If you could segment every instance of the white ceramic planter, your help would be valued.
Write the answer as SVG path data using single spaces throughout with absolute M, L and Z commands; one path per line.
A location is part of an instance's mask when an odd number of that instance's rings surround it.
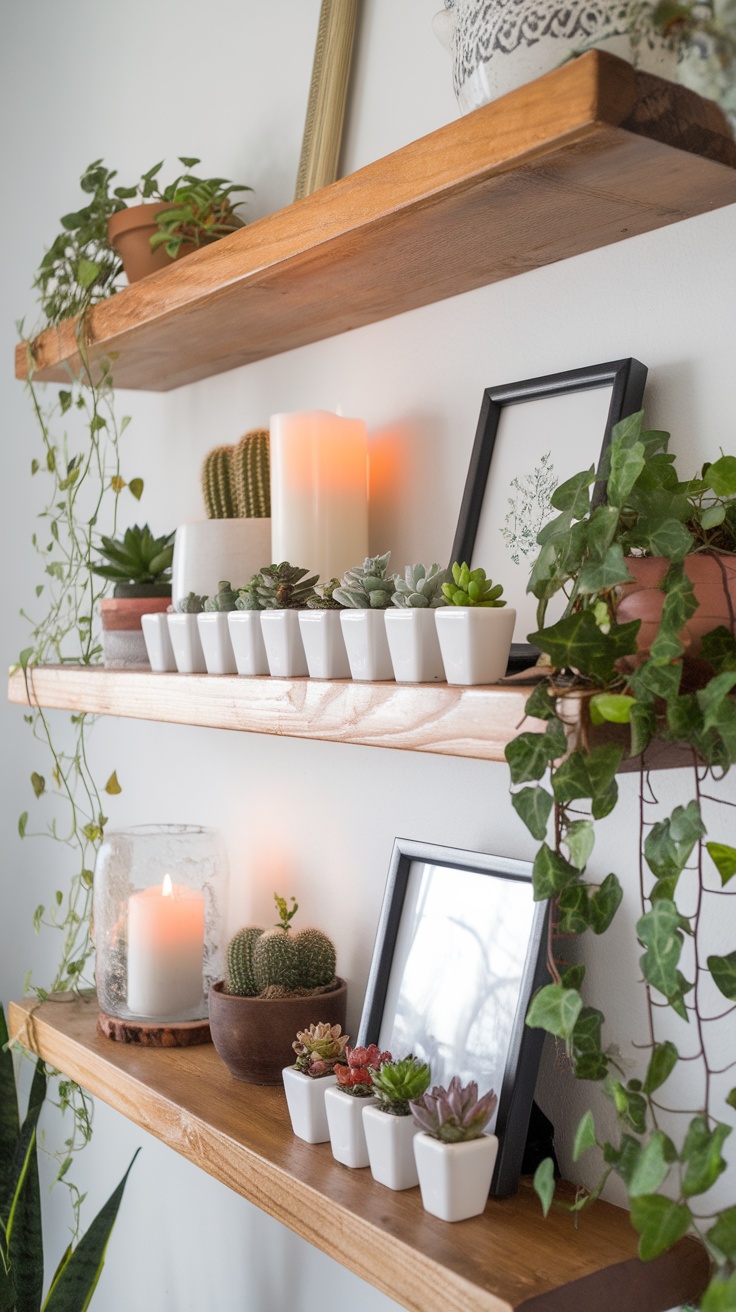
M 260 611 L 240 611 L 236 610 L 227 614 L 229 631 L 238 675 L 249 676 L 268 675 L 269 669 L 261 626 Z
M 208 596 L 216 594 L 221 580 L 231 580 L 234 588 L 245 585 L 256 572 L 271 561 L 271 518 L 195 520 L 181 525 L 176 530 L 172 571 L 172 597 L 174 606 L 191 592 Z
M 299 624 L 299 612 L 295 610 L 265 610 L 260 613 L 262 633 L 270 675 L 277 677 L 289 678 L 307 676 L 308 670 Z
M 308 668 L 309 676 L 318 679 L 349 679 L 351 673 L 340 620 L 340 612 L 335 610 L 305 610 L 299 612 L 299 624 Z
M 494 1135 L 483 1135 L 477 1139 L 454 1144 L 446 1144 L 421 1131 L 414 1139 L 413 1144 L 423 1205 L 425 1210 L 445 1221 L 456 1222 L 480 1214 L 484 1211 L 489 1194 L 498 1148 L 498 1138 Z
M 385 610 L 347 609 L 340 612 L 340 622 L 347 652 L 352 679 L 359 681 L 377 681 L 394 680 L 393 667 L 386 634 Z
M 177 668 L 180 673 L 203 673 L 207 671 L 199 633 L 197 614 L 188 614 L 170 613 L 167 617 L 171 641 Z
M 325 1090 L 325 1107 L 329 1129 L 329 1134 L 333 1155 L 337 1161 L 351 1168 L 361 1168 L 369 1165 L 369 1157 L 363 1125 L 363 1114 L 366 1107 L 377 1105 L 377 1099 L 373 1097 L 358 1097 L 345 1093 L 336 1086 Z
M 207 672 L 214 675 L 236 674 L 237 669 L 230 636 L 227 612 L 203 612 L 197 615 L 199 634 L 205 661 Z
M 420 1131 L 411 1115 L 398 1116 L 387 1113 L 375 1106 L 367 1106 L 363 1112 L 363 1124 L 372 1175 L 376 1181 L 397 1192 L 418 1185 L 418 1176 L 413 1145 L 414 1138 Z
M 177 668 L 169 632 L 167 612 L 143 615 L 141 619 L 142 629 L 149 662 L 152 670 L 156 672 L 174 672 Z
M 446 679 L 437 633 L 433 608 L 391 608 L 385 612 L 386 633 L 395 679 L 400 682 L 440 682 Z
M 328 1075 L 318 1078 L 312 1078 L 290 1066 L 282 1071 L 286 1098 L 294 1134 L 310 1144 L 328 1142 L 330 1135 L 325 1107 L 325 1096 L 327 1089 L 336 1085 L 336 1076 Z
M 456 685 L 494 684 L 504 675 L 507 667 L 516 616 L 516 609 L 508 607 L 461 607 L 451 605 L 433 611 L 447 682 Z

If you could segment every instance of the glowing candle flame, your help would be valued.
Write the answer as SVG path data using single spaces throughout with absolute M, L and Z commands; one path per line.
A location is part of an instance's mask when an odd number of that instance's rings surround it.
M 173 890 L 172 881 L 170 876 L 167 872 L 164 877 L 162 887 L 162 895 L 165 897 L 173 897 Z

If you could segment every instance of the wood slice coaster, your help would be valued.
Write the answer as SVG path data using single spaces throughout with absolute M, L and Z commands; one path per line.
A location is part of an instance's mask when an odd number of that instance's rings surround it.
M 111 1016 L 100 1011 L 98 1018 L 97 1027 L 99 1033 L 108 1038 L 118 1042 L 156 1048 L 189 1047 L 212 1042 L 208 1018 L 178 1023 L 133 1021 Z

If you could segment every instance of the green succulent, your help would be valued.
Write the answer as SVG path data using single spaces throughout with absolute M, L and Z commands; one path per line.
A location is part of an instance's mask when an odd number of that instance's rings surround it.
M 259 592 L 259 586 L 261 586 L 261 578 L 260 574 L 255 574 L 247 585 L 239 589 L 235 605 L 236 610 L 245 611 L 261 611 L 265 608 Z
M 370 1072 L 374 1095 L 378 1098 L 380 1109 L 392 1115 L 403 1116 L 410 1115 L 409 1102 L 422 1096 L 429 1087 L 431 1076 L 430 1066 L 410 1053 L 405 1059 L 385 1062 L 379 1069 Z
M 272 610 L 279 609 L 305 609 L 311 597 L 315 595 L 313 586 L 317 583 L 318 574 L 305 579 L 307 569 L 291 566 L 287 561 L 261 568 L 260 573 L 253 578 L 249 586 L 254 600 L 258 601 L 259 605 L 247 605 L 239 608 Z
M 214 596 L 209 597 L 205 599 L 203 609 L 208 612 L 227 612 L 235 610 L 237 606 L 238 592 L 232 589 L 229 581 L 220 581 L 218 593 Z
M 109 563 L 92 566 L 95 574 L 116 584 L 153 585 L 170 588 L 174 541 L 174 532 L 155 539 L 148 525 L 141 527 L 136 525 L 126 530 L 122 539 L 113 539 L 105 536 L 101 536 L 100 555 Z
M 315 587 L 315 595 L 307 601 L 307 608 L 317 610 L 330 610 L 339 611 L 343 608 L 333 595 L 336 588 L 339 588 L 339 580 L 333 577 L 330 581 Z
M 176 603 L 174 608 L 176 613 L 191 614 L 198 614 L 205 610 L 208 599 L 206 596 L 200 596 L 191 591 L 185 597 L 179 599 Z
M 387 574 L 391 551 L 379 556 L 366 558 L 362 566 L 357 566 L 346 572 L 342 579 L 340 587 L 334 590 L 333 597 L 342 607 L 356 609 L 385 609 L 390 605 L 396 586 L 393 578 Z
M 502 584 L 494 585 L 492 580 L 486 578 L 485 569 L 479 568 L 471 570 L 466 563 L 460 564 L 456 562 L 452 565 L 452 574 L 454 582 L 447 582 L 442 585 L 442 591 L 449 604 L 459 606 L 504 607 L 507 601 L 500 599 L 503 589 Z
M 423 564 L 407 565 L 403 577 L 397 573 L 393 577 L 395 591 L 391 599 L 393 605 L 399 608 L 437 608 L 449 604 L 442 591 L 443 584 L 449 582 L 450 571 L 434 563 L 427 569 Z

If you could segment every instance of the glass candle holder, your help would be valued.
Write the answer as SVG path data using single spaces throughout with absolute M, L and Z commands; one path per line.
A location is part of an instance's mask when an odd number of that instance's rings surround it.
M 207 1018 L 209 986 L 223 976 L 228 863 L 221 839 L 215 830 L 185 825 L 151 825 L 107 832 L 97 855 L 94 882 L 94 935 L 96 950 L 96 979 L 99 1005 L 103 1013 L 126 1020 L 179 1023 Z

